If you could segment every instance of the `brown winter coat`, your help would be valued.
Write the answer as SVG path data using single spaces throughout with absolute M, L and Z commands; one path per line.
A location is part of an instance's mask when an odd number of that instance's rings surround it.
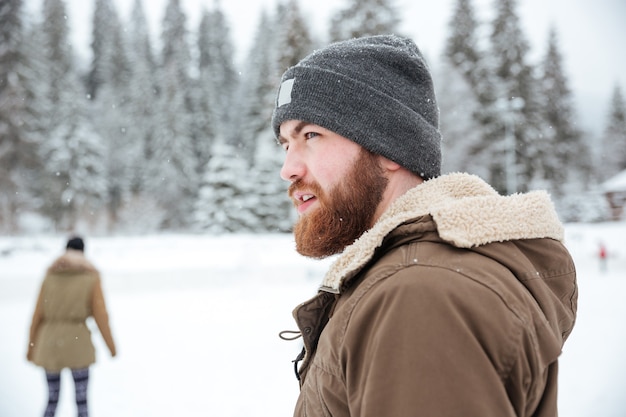
M 557 359 L 574 323 L 577 303 L 577 288 L 573 261 L 562 244 L 563 232 L 547 193 L 539 192 L 503 197 L 477 177 L 464 174 L 451 174 L 428 181 L 405 194 L 390 207 L 374 227 L 344 251 L 331 267 L 317 296 L 296 308 L 294 315 L 303 336 L 306 354 L 300 367 L 301 391 L 295 410 L 295 416 L 424 417 L 555 417 L 557 413 Z
M 95 350 L 91 340 L 90 331 L 86 324 L 86 318 L 93 316 L 102 336 L 112 355 L 117 353 L 109 325 L 108 317 L 98 271 L 84 256 L 81 251 L 69 249 L 50 266 L 42 284 L 32 320 L 27 359 L 49 371 L 58 371 L 64 368 L 77 369 L 87 367 L 95 362 Z

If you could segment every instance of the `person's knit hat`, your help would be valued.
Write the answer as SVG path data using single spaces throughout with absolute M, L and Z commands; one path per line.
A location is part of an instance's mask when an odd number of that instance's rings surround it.
M 272 125 L 275 135 L 279 137 L 280 125 L 287 120 L 299 120 L 318 125 L 353 141 L 374 153 L 379 154 L 397 163 L 425 179 L 439 176 L 441 168 L 441 135 L 439 129 L 439 113 L 430 72 L 420 51 L 412 40 L 392 35 L 381 35 L 353 39 L 335 43 L 312 53 L 283 74 L 272 118 Z
M 73 237 L 68 240 L 66 247 L 66 249 L 71 249 L 75 250 L 84 251 L 84 242 L 82 238 L 78 237 Z

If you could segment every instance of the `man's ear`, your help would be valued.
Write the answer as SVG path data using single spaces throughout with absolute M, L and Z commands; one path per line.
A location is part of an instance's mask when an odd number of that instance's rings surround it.
M 395 162 L 383 156 L 379 155 L 380 161 L 380 166 L 386 171 L 391 171 L 389 172 L 397 171 L 402 168 L 402 166 Z

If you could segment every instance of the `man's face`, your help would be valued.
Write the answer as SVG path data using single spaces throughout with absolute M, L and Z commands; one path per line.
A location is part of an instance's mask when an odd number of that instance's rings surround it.
M 316 125 L 295 121 L 287 121 L 280 126 L 280 140 L 287 153 L 281 173 L 282 178 L 291 182 L 289 194 L 300 215 L 294 229 L 294 233 L 298 252 L 309 257 L 321 258 L 341 252 L 364 232 L 372 226 L 377 208 L 383 197 L 387 182 L 379 162 L 379 157 L 369 152 L 350 140 Z

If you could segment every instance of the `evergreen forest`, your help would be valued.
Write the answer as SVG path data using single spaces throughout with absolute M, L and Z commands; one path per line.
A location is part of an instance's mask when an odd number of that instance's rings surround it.
M 276 144 L 270 123 L 278 82 L 284 70 L 325 43 L 369 34 L 398 33 L 403 16 L 393 0 L 341 0 L 342 7 L 331 17 L 329 33 L 311 33 L 298 0 L 279 0 L 272 9 L 262 11 L 244 62 L 238 62 L 229 23 L 218 1 L 202 11 L 197 27 L 190 27 L 180 0 L 167 0 L 157 40 L 150 37 L 143 0 L 135 0 L 129 19 L 121 19 L 113 0 L 94 0 L 90 61 L 82 66 L 72 46 L 65 0 L 42 0 L 41 16 L 27 14 L 22 0 L 1 0 L 0 5 L 0 234 L 19 234 L 33 231 L 99 233 L 193 232 L 198 233 L 276 233 L 289 231 L 296 215 L 286 194 L 287 184 L 278 177 L 284 151 Z M 516 0 L 493 0 L 493 21 L 478 22 L 471 0 L 455 0 L 445 43 L 437 66 L 431 66 L 440 109 L 445 172 L 464 171 L 479 175 L 504 194 L 545 188 L 552 196 L 563 221 L 598 221 L 608 215 L 598 184 L 626 168 L 626 102 L 620 85 L 607 100 L 610 109 L 600 138 L 581 128 L 559 45 L 558 28 L 552 28 L 538 62 L 530 61 L 530 45 L 522 30 Z

